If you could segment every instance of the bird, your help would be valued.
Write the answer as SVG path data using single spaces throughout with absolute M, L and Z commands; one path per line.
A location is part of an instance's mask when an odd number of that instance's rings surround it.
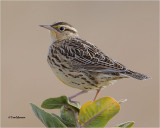
M 116 81 L 125 78 L 133 78 L 139 80 L 145 80 L 150 78 L 150 77 L 137 72 L 133 71 L 129 69 L 125 66 L 113 59 L 108 56 L 92 43 L 83 39 L 80 37 L 76 28 L 66 22 L 63 22 L 59 21 L 61 22 L 56 22 L 50 25 L 39 25 L 42 27 L 48 29 L 51 37 L 51 44 L 48 51 L 47 60 L 50 66 L 54 73 L 60 81 L 67 85 L 71 87 L 76 88 L 81 90 L 81 92 L 69 97 L 70 101 L 77 96 L 92 90 L 96 90 L 96 94 L 94 97 L 93 101 L 95 101 L 101 89 L 102 88 L 106 86 L 111 85 Z

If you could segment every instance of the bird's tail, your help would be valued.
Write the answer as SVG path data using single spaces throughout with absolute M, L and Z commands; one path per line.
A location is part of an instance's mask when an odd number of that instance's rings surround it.
M 145 80 L 151 78 L 148 76 L 144 75 L 140 73 L 135 72 L 130 70 L 128 70 L 125 74 L 130 77 L 140 80 Z

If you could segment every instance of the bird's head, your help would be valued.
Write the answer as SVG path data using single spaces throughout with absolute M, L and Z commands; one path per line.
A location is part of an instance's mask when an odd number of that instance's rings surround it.
M 40 25 L 40 26 L 45 28 L 49 30 L 50 32 L 51 37 L 53 41 L 65 39 L 72 37 L 78 37 L 78 33 L 76 29 L 72 26 L 69 24 L 65 22 L 57 22 L 51 25 Z

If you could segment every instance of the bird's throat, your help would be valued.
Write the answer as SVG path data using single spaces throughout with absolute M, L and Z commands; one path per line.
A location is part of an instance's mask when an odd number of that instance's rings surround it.
M 57 40 L 56 33 L 53 31 L 49 31 L 50 33 L 51 39 L 53 42 Z

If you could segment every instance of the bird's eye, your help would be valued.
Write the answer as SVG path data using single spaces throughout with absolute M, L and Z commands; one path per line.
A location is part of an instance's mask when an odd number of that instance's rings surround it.
M 59 31 L 64 31 L 66 29 L 63 27 L 58 28 L 61 30 Z

